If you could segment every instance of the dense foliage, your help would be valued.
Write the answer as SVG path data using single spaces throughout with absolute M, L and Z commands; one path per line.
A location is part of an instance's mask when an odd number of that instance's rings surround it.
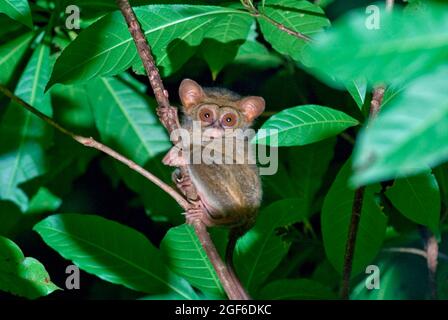
M 437 285 L 439 298 L 448 298 L 447 244 L 445 240 L 448 195 L 448 6 L 441 1 L 410 1 L 395 4 L 392 12 L 386 12 L 382 2 L 374 3 L 337 0 L 306 1 L 286 0 L 240 1 L 139 0 L 131 2 L 149 42 L 172 102 L 177 100 L 177 88 L 182 78 L 192 78 L 205 85 L 226 87 L 240 93 L 264 96 L 268 108 L 256 125 L 269 130 L 255 136 L 254 143 L 270 145 L 274 134 L 279 141 L 279 168 L 275 175 L 263 177 L 263 205 L 255 227 L 238 241 L 235 257 L 236 269 L 244 285 L 255 299 L 337 299 L 356 188 L 366 184 L 352 270 L 352 299 L 430 299 L 433 286 Z M 130 169 L 101 153 L 81 146 L 6 97 L 0 95 L 0 291 L 0 297 L 55 297 L 175 299 L 224 298 L 224 291 L 191 226 L 185 225 L 180 208 L 168 195 Z M 170 183 L 170 169 L 162 165 L 161 159 L 171 144 L 155 113 L 156 104 L 124 18 L 111 0 L 0 0 L 0 84 L 68 129 L 100 140 Z M 434 284 L 428 274 L 424 240 L 433 235 L 439 243 L 440 257 Z M 386 87 L 380 115 L 367 125 L 372 90 L 378 86 Z M 66 290 L 66 266 L 73 264 L 81 269 L 79 290 Z M 379 289 L 366 289 L 366 266 L 377 265 L 381 273 Z M 217 228 L 210 231 L 219 250 L 224 251 L 227 230 Z M 67 23 L 73 20 L 68 5 L 80 7 L 80 28 L 69 29 Z M 313 39 L 308 42 L 282 31 L 272 20 Z

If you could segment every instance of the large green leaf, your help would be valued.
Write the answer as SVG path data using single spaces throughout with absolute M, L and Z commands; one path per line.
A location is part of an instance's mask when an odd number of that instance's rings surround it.
M 51 280 L 44 266 L 38 261 L 31 257 L 25 257 L 19 247 L 12 241 L 6 238 L 0 236 L 0 290 L 6 291 L 16 295 L 32 299 L 48 295 L 59 288 L 51 281 Z
M 51 216 L 38 223 L 34 228 L 40 235 L 46 243 L 65 258 L 71 260 L 82 269 L 103 279 L 116 284 L 120 284 L 132 289 L 148 293 L 159 293 L 173 291 L 187 299 L 194 297 L 191 288 L 184 280 L 171 273 L 163 262 L 160 252 L 151 244 L 147 238 L 137 231 L 113 221 L 95 215 L 62 214 Z
M 366 274 L 360 278 L 359 283 L 354 288 L 349 298 L 353 300 L 420 300 L 429 298 L 429 292 L 427 272 L 427 265 L 425 259 L 419 256 L 411 254 L 393 252 L 381 254 L 381 258 L 374 262 L 378 268 L 380 273 L 372 274 Z M 380 287 L 377 289 L 368 289 L 366 285 L 373 283 L 372 276 L 379 276 L 379 281 Z
M 248 40 L 240 46 L 234 59 L 234 63 L 239 63 L 255 67 L 266 68 L 274 68 L 281 64 L 282 62 L 280 57 L 270 52 L 265 46 L 258 42 L 254 40 Z
M 15 38 L 15 39 L 0 46 L 0 84 L 6 84 L 10 80 L 28 47 L 33 36 L 33 33 L 27 33 Z
M 317 33 L 321 32 L 323 28 L 331 24 L 320 7 L 307 1 L 287 0 L 266 0 L 263 8 L 259 8 L 261 12 L 265 15 L 286 27 L 312 37 Z M 258 19 L 264 37 L 276 50 L 283 54 L 287 54 L 297 61 L 301 61 L 302 57 L 302 51 L 306 44 L 306 41 L 298 38 L 283 31 L 261 16 Z
M 166 131 L 159 121 L 155 113 L 156 103 L 147 97 L 131 84 L 123 79 L 109 78 L 100 78 L 90 82 L 87 86 L 90 103 L 91 103 L 96 125 L 100 134 L 102 141 L 139 164 L 143 166 L 166 182 L 171 182 L 170 174 L 171 168 L 164 166 L 161 162 L 161 158 L 171 145 Z M 143 202 L 149 213 L 171 217 L 173 222 L 182 222 L 178 207 L 174 201 L 156 186 L 131 170 L 127 166 L 115 163 L 119 175 L 129 187 L 140 195 Z
M 346 85 L 346 87 L 348 91 L 353 98 L 360 110 L 362 110 L 363 105 L 364 105 L 367 88 L 367 84 L 365 80 L 364 79 L 361 79 L 357 80 L 349 81 Z
M 341 169 L 327 194 L 323 205 L 321 221 L 323 238 L 325 251 L 328 258 L 336 270 L 341 273 L 343 268 L 346 245 L 351 217 L 355 191 L 348 186 L 348 179 L 351 173 L 351 163 L 349 160 Z M 374 194 L 378 192 L 381 187 L 378 183 L 367 187 L 365 190 L 361 212 L 361 217 L 357 234 L 353 261 L 352 276 L 362 271 L 365 266 L 372 261 L 380 250 L 385 235 L 387 223 L 387 219 L 374 199 Z
M 180 226 L 170 229 L 162 241 L 161 246 L 162 253 L 166 262 L 170 269 L 189 281 L 190 284 L 206 293 L 210 293 L 219 297 L 224 297 L 225 295 L 217 275 L 192 227 L 185 224 Z
M 32 24 L 31 11 L 27 0 L 0 0 L 0 13 L 4 13 L 13 19 L 20 22 L 29 27 L 32 28 Z
M 156 104 L 154 100 L 150 100 L 136 90 L 129 84 L 119 79 L 111 78 L 100 78 L 90 82 L 87 86 L 96 125 L 101 136 L 101 140 L 141 165 L 145 164 L 149 159 L 154 158 L 157 154 L 167 151 L 171 144 L 165 129 L 163 128 L 154 112 Z
M 65 127 L 69 128 L 79 134 L 82 134 L 88 136 L 94 136 L 96 133 L 93 112 L 96 108 L 91 108 L 90 104 L 91 102 L 86 87 L 82 85 L 55 85 L 51 91 L 52 104 L 55 106 L 54 111 L 54 118 Z M 76 144 L 72 143 L 70 149 L 73 149 Z M 81 148 L 85 151 L 85 147 Z M 91 101 L 96 103 L 98 101 Z
M 290 244 L 279 237 L 276 233 L 277 228 L 301 221 L 307 216 L 300 198 L 291 198 L 278 201 L 261 211 L 254 227 L 242 237 L 237 242 L 234 259 L 236 271 L 245 287 L 252 293 L 261 285 L 280 262 L 288 251 Z
M 385 192 L 387 196 L 395 207 L 404 215 L 416 223 L 429 227 L 429 229 L 435 233 L 438 233 L 440 216 L 441 201 L 439 188 L 436 180 L 433 174 L 429 171 L 420 175 L 398 179 L 394 183 L 392 187 Z
M 215 79 L 224 66 L 230 63 L 235 57 L 241 44 L 243 44 L 249 33 L 251 25 L 248 21 L 247 16 L 234 14 L 229 17 L 224 16 L 217 19 L 213 22 L 213 28 L 207 32 L 207 38 L 201 46 L 202 51 L 202 55 L 209 66 L 213 79 Z
M 95 155 L 99 153 L 97 150 L 86 147 L 76 142 L 70 137 L 58 134 L 54 136 L 52 148 L 48 151 L 51 170 L 41 179 L 40 183 L 45 184 L 48 189 L 57 196 L 62 197 L 69 193 L 74 185 L 72 181 L 85 172 L 89 163 Z M 53 118 L 60 124 L 78 134 L 86 136 L 97 136 L 97 132 L 95 128 L 95 123 L 86 90 L 84 86 L 76 85 L 70 86 L 60 85 L 56 85 L 50 90 L 54 112 Z
M 195 52 L 196 48 L 209 33 L 213 35 L 215 31 L 214 23 L 219 20 L 217 27 L 223 28 L 225 20 L 231 29 L 235 15 L 246 17 L 239 20 L 238 28 L 242 28 L 244 21 L 249 27 L 253 20 L 247 12 L 229 8 L 208 6 L 176 5 L 152 5 L 135 8 L 135 12 L 155 55 L 157 64 L 161 69 L 163 74 L 167 75 L 178 69 Z M 137 69 L 141 68 L 141 62 L 126 24 L 120 12 L 115 12 L 105 16 L 81 33 L 63 52 L 56 63 L 49 85 L 59 82 L 64 83 L 85 82 L 95 77 L 117 74 L 133 65 Z M 245 40 L 245 35 L 241 40 Z
M 358 121 L 343 112 L 326 107 L 315 105 L 304 105 L 286 109 L 278 113 L 271 117 L 264 123 L 254 139 L 257 143 L 262 144 L 275 145 L 278 138 L 278 146 L 283 146 L 304 145 L 319 141 L 337 134 L 343 131 L 349 127 L 357 125 Z
M 328 169 L 330 161 L 333 158 L 336 139 L 327 139 L 323 141 L 304 146 L 290 148 L 288 153 L 289 175 L 288 179 L 291 179 L 295 186 L 295 192 L 302 200 L 308 216 L 317 210 L 315 195 L 323 183 L 323 179 L 324 175 Z
M 41 187 L 33 197 L 30 201 L 28 210 L 24 213 L 29 214 L 39 214 L 56 210 L 61 204 L 62 200 L 58 197 L 53 194 L 45 187 Z
M 429 3 L 426 10 L 419 10 L 412 13 L 403 11 L 397 6 L 392 13 L 386 13 L 382 5 L 376 6 L 382 9 L 377 14 L 371 12 L 366 14 L 365 8 L 350 13 L 336 22 L 334 27 L 324 34 L 319 35 L 307 51 L 307 63 L 314 67 L 310 71 L 320 76 L 329 83 L 333 84 L 333 78 L 346 82 L 365 77 L 370 84 L 404 82 L 424 73 L 441 63 L 445 63 L 448 56 L 448 7 L 444 5 Z M 370 24 L 375 18 L 378 23 L 378 28 L 371 27 Z
M 11 103 L 4 114 L 0 127 L 0 182 L 2 186 L 0 190 L 0 199 L 8 199 L 18 204 L 22 211 L 26 210 L 28 203 L 28 196 L 19 188 L 20 184 L 44 173 L 46 169 L 45 163 L 46 159 L 44 151 L 49 144 L 52 130 L 44 122 L 17 104 Z M 45 114 L 51 115 L 51 106 L 49 94 L 44 95 L 44 88 L 48 80 L 50 72 L 50 49 L 45 45 L 40 45 L 34 52 L 21 77 L 16 89 L 15 94 Z
M 412 175 L 426 170 L 428 166 L 434 166 L 448 159 L 448 131 L 446 127 L 448 120 L 448 101 L 446 97 L 446 89 L 448 82 L 448 66 L 442 66 L 435 72 L 420 78 L 412 83 L 390 102 L 387 108 L 381 111 L 379 115 L 369 126 L 360 133 L 354 153 L 355 175 L 352 180 L 356 184 L 363 184 L 390 179 L 397 176 Z
M 443 202 L 447 209 L 448 209 L 448 163 L 445 163 L 435 168 L 434 169 L 434 173 L 437 180 L 437 183 L 439 187 L 440 191 L 441 198 Z
M 284 279 L 272 282 L 262 288 L 257 298 L 268 300 L 303 300 L 326 299 L 336 299 L 337 295 L 328 288 L 313 280 L 303 279 Z

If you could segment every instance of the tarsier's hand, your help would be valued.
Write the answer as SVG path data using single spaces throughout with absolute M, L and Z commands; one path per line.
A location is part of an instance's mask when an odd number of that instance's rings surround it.
M 185 166 L 188 164 L 186 156 L 184 153 L 180 143 L 171 148 L 162 160 L 163 164 L 170 166 L 178 167 Z

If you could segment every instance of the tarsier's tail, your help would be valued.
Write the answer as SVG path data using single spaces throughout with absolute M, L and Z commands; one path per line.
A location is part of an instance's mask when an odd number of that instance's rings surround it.
M 236 274 L 233 261 L 233 255 L 235 250 L 236 244 L 238 239 L 247 232 L 249 228 L 247 226 L 241 227 L 232 228 L 229 232 L 228 240 L 225 257 L 227 267 L 234 283 L 236 287 L 241 288 L 239 293 L 241 298 L 245 300 L 250 300 L 251 298 L 247 292 L 242 285 L 239 279 Z

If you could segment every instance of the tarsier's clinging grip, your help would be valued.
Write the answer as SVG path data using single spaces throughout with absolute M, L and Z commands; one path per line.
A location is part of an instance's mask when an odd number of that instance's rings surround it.
M 257 166 L 254 161 L 249 161 L 249 152 L 244 153 L 244 161 L 238 164 L 220 163 L 222 164 L 213 163 L 187 164 L 186 158 L 191 160 L 192 147 L 187 153 L 180 147 L 174 146 L 164 159 L 164 163 L 173 166 L 186 166 L 192 183 L 196 187 L 197 193 L 189 193 L 188 183 L 183 185 L 183 179 L 175 173 L 173 179 L 190 201 L 198 201 L 201 207 L 205 208 L 207 216 L 195 216 L 195 212 L 187 213 L 187 220 L 193 218 L 199 218 L 209 226 L 223 225 L 231 227 L 235 234 L 242 234 L 253 225 L 261 200 L 261 184 Z M 242 97 L 228 90 L 219 88 L 203 88 L 193 80 L 186 79 L 180 85 L 179 92 L 184 116 L 182 120 L 182 127 L 192 133 L 194 120 L 198 124 L 203 135 L 218 140 L 225 140 L 228 132 L 238 129 L 244 130 L 250 127 L 254 120 L 263 112 L 265 105 L 263 98 L 254 96 Z M 250 142 L 245 138 L 243 148 L 247 151 Z M 239 151 L 230 153 L 231 157 L 238 157 Z M 198 214 L 202 214 L 203 210 L 199 210 Z M 230 155 L 226 152 L 226 158 Z

